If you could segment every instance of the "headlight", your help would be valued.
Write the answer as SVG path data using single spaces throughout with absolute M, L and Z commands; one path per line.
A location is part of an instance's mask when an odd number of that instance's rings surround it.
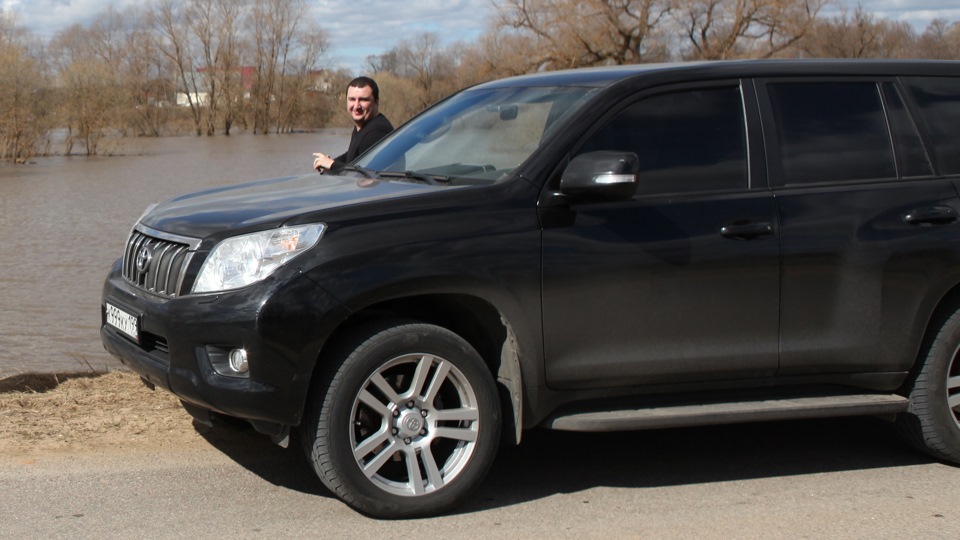
M 193 287 L 193 293 L 213 292 L 241 288 L 266 278 L 278 268 L 312 247 L 319 241 L 326 227 L 323 223 L 302 226 L 288 227 L 229 238 L 217 244 L 204 263 Z

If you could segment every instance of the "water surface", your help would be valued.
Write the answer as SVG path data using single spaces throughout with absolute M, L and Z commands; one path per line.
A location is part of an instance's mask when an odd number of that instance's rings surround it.
M 130 227 L 148 205 L 193 190 L 253 180 L 311 173 L 312 151 L 338 154 L 346 149 L 349 131 L 333 130 L 314 134 L 214 137 L 186 137 L 126 140 L 112 157 L 77 157 L 37 158 L 33 164 L 21 166 L 0 163 L 0 377 L 19 373 L 114 369 L 121 365 L 102 348 L 99 337 L 101 287 L 109 269 L 122 252 Z

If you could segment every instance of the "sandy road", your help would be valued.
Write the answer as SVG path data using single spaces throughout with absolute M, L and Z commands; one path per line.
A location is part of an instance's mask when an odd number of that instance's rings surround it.
M 474 501 L 455 514 L 426 520 L 378 521 L 357 514 L 324 491 L 296 450 L 283 450 L 250 433 L 217 429 L 192 444 L 176 448 L 109 450 L 71 454 L 31 453 L 0 458 L 0 538 L 398 538 L 402 537 L 441 538 L 960 538 L 960 469 L 933 462 L 904 447 L 882 421 L 870 419 L 832 420 L 600 435 L 541 432 L 531 434 L 520 448 L 504 449 Z

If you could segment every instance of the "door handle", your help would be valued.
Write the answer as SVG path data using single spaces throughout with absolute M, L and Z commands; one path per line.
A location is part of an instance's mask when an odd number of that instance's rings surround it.
M 923 226 L 940 225 L 944 225 L 956 222 L 958 219 L 958 212 L 951 207 L 947 206 L 935 206 L 908 211 L 902 216 L 904 221 L 909 224 Z
M 771 222 L 752 222 L 746 221 L 744 222 L 735 222 L 721 227 L 720 232 L 721 236 L 728 239 L 749 240 L 772 235 L 773 230 Z

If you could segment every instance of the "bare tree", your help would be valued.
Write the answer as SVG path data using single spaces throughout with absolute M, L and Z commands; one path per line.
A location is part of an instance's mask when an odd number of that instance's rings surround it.
M 671 0 L 498 0 L 495 4 L 498 11 L 497 25 L 501 28 L 509 28 L 528 33 L 534 38 L 533 47 L 529 48 L 528 70 L 545 68 L 554 69 L 613 64 L 626 64 L 665 60 L 669 52 L 662 27 L 666 17 L 672 10 Z
M 943 19 L 934 19 L 928 26 L 917 40 L 916 51 L 917 56 L 930 59 L 956 60 L 960 58 L 960 22 L 950 23 Z
M 162 74 L 158 70 L 164 66 L 152 52 L 151 41 L 142 11 L 136 7 L 130 7 L 121 13 L 109 6 L 89 27 L 87 39 L 92 60 L 100 63 L 109 71 L 122 90 L 117 104 L 118 116 L 115 128 L 125 135 L 131 127 L 139 135 L 150 134 L 159 135 L 157 107 L 149 100 L 150 88 Z
M 249 26 L 253 39 L 256 80 L 253 98 L 254 131 L 268 132 L 272 124 L 278 133 L 283 123 L 281 112 L 286 108 L 286 101 L 290 98 L 288 90 L 289 82 L 284 75 L 287 71 L 288 65 L 296 54 L 298 33 L 306 12 L 306 3 L 302 0 L 255 0 L 249 19 Z
M 375 75 L 380 91 L 380 112 L 387 116 L 395 126 L 403 123 L 423 110 L 422 91 L 412 79 L 399 76 L 391 72 L 381 72 Z M 338 89 L 338 100 L 336 104 L 338 115 L 338 120 L 343 121 L 349 118 L 343 113 L 344 107 L 344 89 L 349 79 L 344 79 Z
M 851 14 L 844 10 L 837 16 L 829 19 L 819 19 L 797 47 L 805 56 L 831 58 L 895 58 L 908 56 L 916 40 L 915 34 L 909 24 L 885 19 L 879 19 L 859 5 Z
M 48 82 L 44 73 L 43 51 L 30 40 L 26 32 L 18 26 L 14 18 L 0 11 L 0 159 L 23 163 L 39 152 L 46 142 L 46 133 L 52 122 L 49 103 Z
M 424 32 L 416 35 L 410 39 L 400 41 L 398 45 L 384 54 L 382 58 L 372 58 L 367 60 L 373 67 L 379 67 L 381 73 L 388 73 L 411 80 L 418 90 L 419 108 L 424 108 L 458 89 L 455 83 L 456 59 L 453 52 L 441 46 L 437 33 Z
M 125 95 L 116 70 L 105 58 L 103 44 L 96 32 L 74 25 L 57 34 L 51 42 L 49 49 L 57 76 L 62 118 L 68 126 L 67 153 L 71 153 L 74 142 L 82 143 L 86 155 L 98 154 L 100 141 L 111 128 L 116 129 L 119 124 L 120 112 L 123 108 Z
M 687 46 L 684 57 L 690 59 L 716 60 L 743 57 L 771 57 L 791 47 L 806 35 L 816 21 L 819 13 L 829 0 L 678 0 L 671 15 L 682 30 Z
M 278 101 L 278 115 L 276 126 L 278 132 L 290 132 L 305 114 L 316 105 L 311 103 L 310 96 L 324 91 L 323 72 L 318 69 L 329 48 L 327 33 L 314 24 L 306 23 L 293 36 L 292 46 L 284 59 L 282 76 L 283 80 L 281 97 Z M 323 116 L 315 112 L 308 115 L 316 118 Z
M 191 116 L 197 136 L 203 134 L 204 103 L 200 102 L 203 94 L 201 83 L 196 71 L 198 67 L 195 63 L 194 46 L 186 21 L 186 15 L 181 5 L 175 0 L 158 0 L 148 16 L 154 31 L 154 44 L 171 65 L 181 91 L 177 96 L 178 105 L 181 95 L 191 114 Z
M 492 28 L 483 33 L 474 43 L 462 45 L 458 54 L 457 79 L 459 88 L 494 79 L 524 74 L 535 68 L 531 63 L 528 51 L 535 50 L 535 36 L 508 28 Z
M 239 26 L 243 12 L 243 2 L 236 0 L 190 0 L 186 12 L 186 18 L 198 46 L 198 55 L 194 62 L 200 73 L 206 99 L 205 131 L 208 136 L 216 133 L 216 122 L 227 112 L 224 119 L 225 133 L 228 134 L 233 120 L 232 109 L 224 105 L 239 97 L 230 94 L 236 87 L 230 84 L 230 79 L 236 75 L 236 70 L 239 66 Z
M 395 74 L 400 72 L 401 68 L 397 49 L 393 48 L 379 55 L 372 55 L 367 57 L 366 60 L 371 72 L 375 75 L 381 73 L 390 73 Z
M 165 127 L 171 117 L 172 104 L 175 100 L 175 86 L 171 77 L 172 66 L 167 57 L 154 46 L 153 31 L 146 16 L 142 11 L 132 9 L 126 12 L 128 28 L 123 37 L 124 83 L 129 93 L 132 106 L 126 113 L 127 121 L 137 135 L 159 136 L 164 133 Z

